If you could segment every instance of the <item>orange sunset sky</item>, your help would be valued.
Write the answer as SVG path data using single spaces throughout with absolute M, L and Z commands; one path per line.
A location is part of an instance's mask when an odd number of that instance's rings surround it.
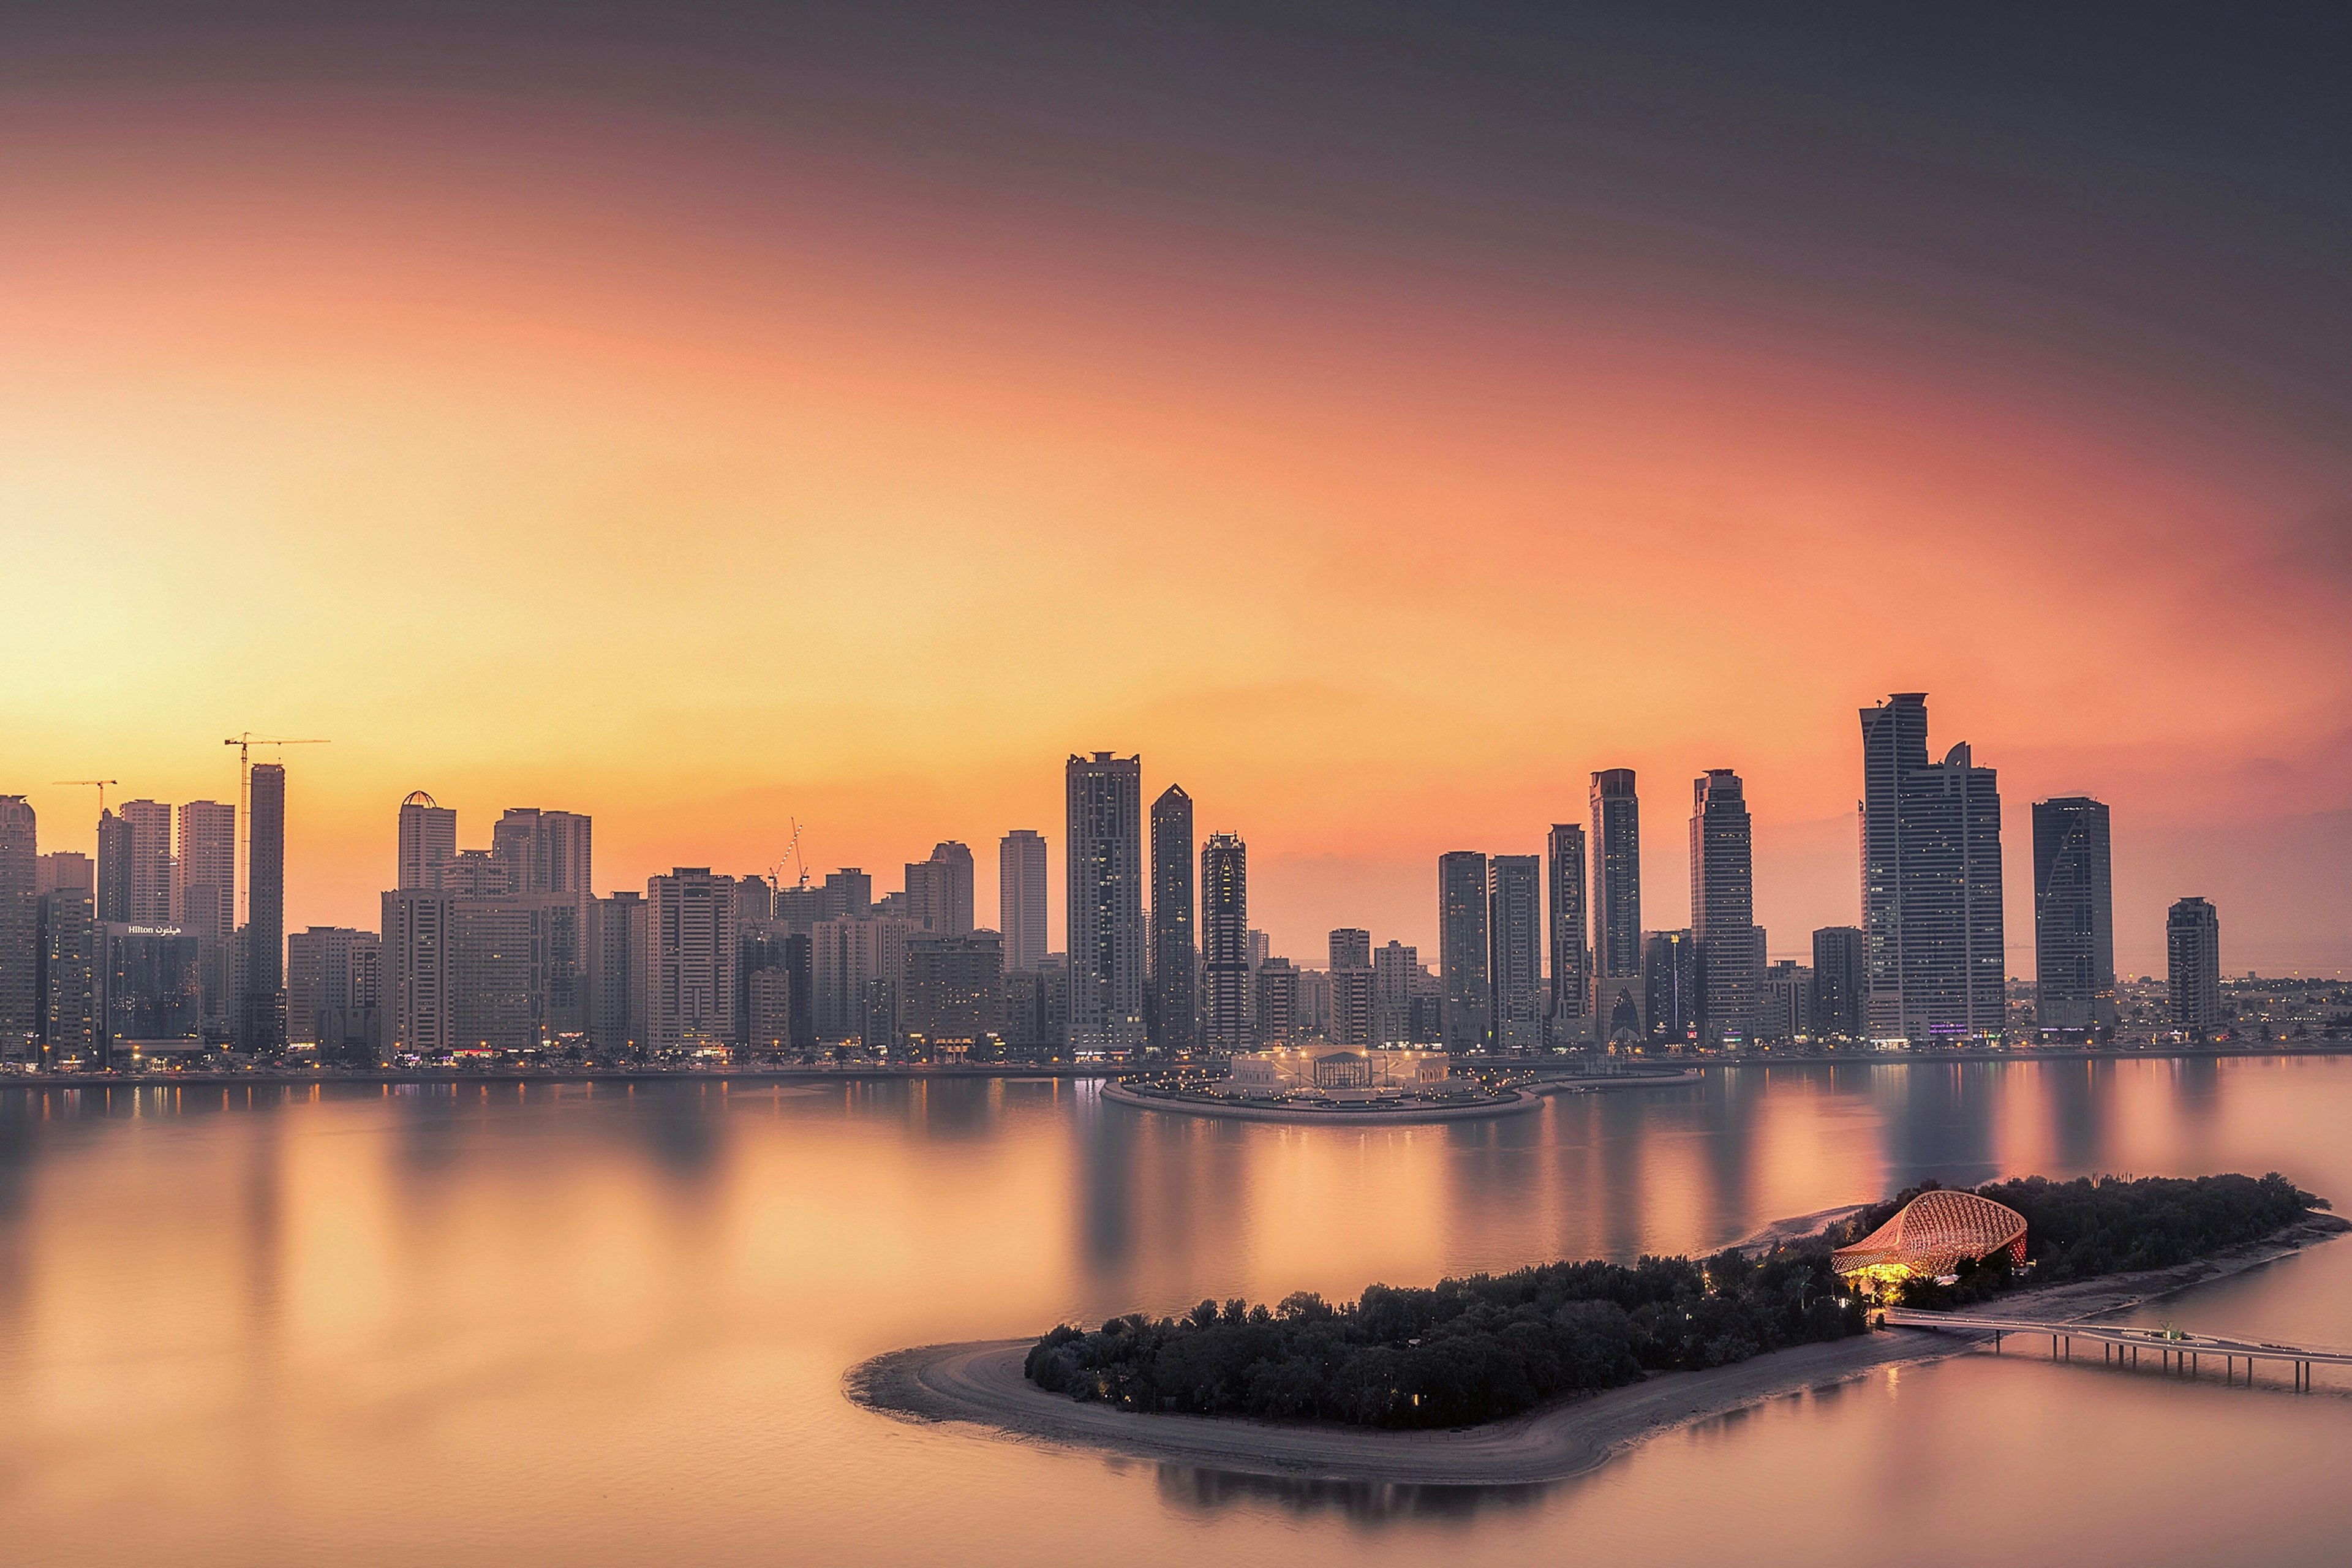
M 235 798 L 234 731 L 331 738 L 289 752 L 289 923 L 374 924 L 402 795 L 429 789 L 478 846 L 508 805 L 593 813 L 600 893 L 677 864 L 766 870 L 800 819 L 814 869 L 862 864 L 883 890 L 940 838 L 973 846 L 982 922 L 993 923 L 997 837 L 1035 826 L 1060 850 L 1063 757 L 1114 748 L 1251 844 L 1253 922 L 1314 963 L 1335 924 L 1433 946 L 1439 852 L 1535 852 L 1549 822 L 1581 820 L 1591 770 L 1636 767 L 1645 806 L 1645 924 L 1685 925 L 1690 779 L 1736 766 L 1756 812 L 1758 912 L 1776 958 L 1855 918 L 1856 708 L 1895 689 L 1928 691 L 1934 750 L 1965 739 L 2002 775 L 2011 973 L 2032 973 L 2030 802 L 2084 791 L 2113 805 L 2118 962 L 2160 973 L 2163 907 L 2194 892 L 2220 905 L 2225 967 L 2332 972 L 2352 961 L 2352 532 L 2347 187 L 2309 135 L 2105 79 L 1959 90 L 1965 59 L 1856 43 L 1827 60 L 1791 39 L 1552 27 L 1501 7 L 1440 37 L 1375 9 L 1272 8 L 1259 23 L 935 14 L 920 29 L 711 8 L 656 33 L 548 34 L 527 6 L 338 20 L 268 6 L 124 35 L 72 9 L 33 8 L 0 32 L 0 789 L 33 798 L 44 848 L 91 849 L 94 795 L 50 780 L 115 777 L 110 798 Z

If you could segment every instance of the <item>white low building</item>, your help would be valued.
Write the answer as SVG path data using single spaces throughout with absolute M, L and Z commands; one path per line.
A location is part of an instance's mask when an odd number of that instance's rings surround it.
M 1312 1045 L 1234 1054 L 1223 1091 L 1239 1095 L 1274 1095 L 1311 1089 L 1336 1095 L 1360 1094 L 1370 1095 L 1423 1092 L 1447 1079 L 1451 1065 L 1444 1052 L 1404 1049 L 1368 1048 L 1329 1045 Z

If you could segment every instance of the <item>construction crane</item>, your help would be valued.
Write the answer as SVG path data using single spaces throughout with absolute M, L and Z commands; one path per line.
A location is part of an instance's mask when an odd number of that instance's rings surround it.
M 771 869 L 770 879 L 774 888 L 781 891 L 783 886 L 782 875 L 785 865 L 789 861 L 797 867 L 797 888 L 805 889 L 809 880 L 805 859 L 801 847 L 802 826 L 796 819 L 793 819 L 791 838 L 784 855 Z
M 110 779 L 100 780 L 93 779 L 51 781 L 54 785 L 70 785 L 93 786 L 98 789 L 101 818 L 106 815 L 105 792 L 106 787 L 118 785 L 121 781 Z
M 324 739 L 297 739 L 256 737 L 249 731 L 224 741 L 223 744 L 239 749 L 240 787 L 236 830 L 236 866 L 231 869 L 236 896 L 235 921 L 241 926 L 247 919 L 250 827 L 250 772 L 249 751 L 253 746 L 274 747 L 299 744 L 331 743 Z

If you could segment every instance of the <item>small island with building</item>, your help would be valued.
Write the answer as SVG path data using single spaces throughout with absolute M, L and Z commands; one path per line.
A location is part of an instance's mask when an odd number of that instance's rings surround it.
M 1496 1115 L 1536 1109 L 1539 1102 L 1533 1089 L 1512 1081 L 1454 1074 L 1452 1058 L 1443 1050 L 1362 1047 L 1317 1042 L 1234 1053 L 1222 1074 L 1202 1066 L 1134 1077 L 1105 1085 L 1105 1098 L 1134 1107 L 1212 1115 L 1291 1121 L 1434 1121 Z
M 2276 1173 L 2178 1179 L 2018 1179 L 1968 1191 L 1923 1184 L 1884 1203 L 1815 1217 L 1811 1235 L 1788 1221 L 1706 1258 L 1560 1262 L 1411 1289 L 1371 1284 L 1352 1302 L 1297 1292 L 1272 1305 L 1204 1300 L 1179 1316 L 1119 1315 L 1091 1330 L 1065 1323 L 1038 1339 L 924 1347 L 878 1357 L 850 1371 L 851 1398 L 904 1419 L 974 1421 L 1019 1435 L 1256 1473 L 1433 1484 L 1506 1484 L 1549 1480 L 1580 1472 L 1653 1434 L 1780 1395 L 1971 1350 L 1979 1336 L 1878 1331 L 1881 1307 L 1952 1306 L 2011 1291 L 2005 1313 L 2057 1327 L 2266 1263 L 2352 1227 Z

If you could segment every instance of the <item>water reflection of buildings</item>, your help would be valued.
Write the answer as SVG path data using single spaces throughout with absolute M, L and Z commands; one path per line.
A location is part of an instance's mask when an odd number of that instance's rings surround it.
M 2002 1174 L 1997 1156 L 1996 1127 L 2002 1063 L 1915 1063 L 1884 1068 L 1879 1099 L 1884 1110 L 1883 1147 L 1888 1182 L 1899 1188 L 1930 1176 L 1949 1184 L 1975 1184 Z

